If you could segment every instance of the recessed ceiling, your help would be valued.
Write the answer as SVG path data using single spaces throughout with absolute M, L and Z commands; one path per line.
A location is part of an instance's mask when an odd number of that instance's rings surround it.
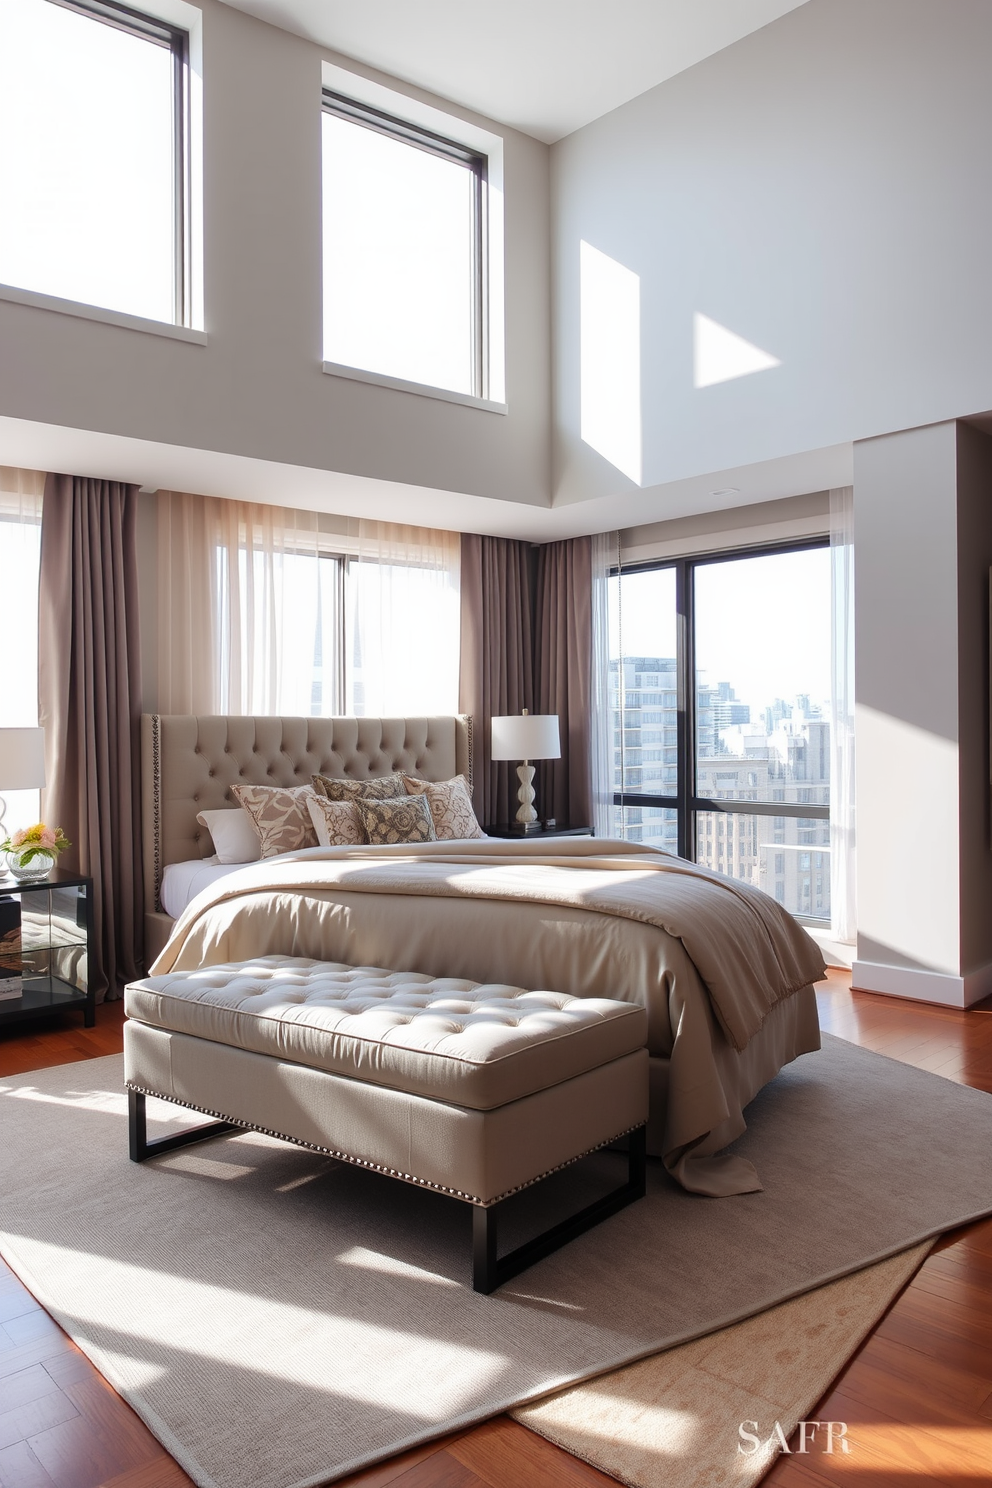
M 473 0 L 225 0 L 236 8 L 550 143 L 557 140 L 803 4 L 806 0 L 499 0 L 496 4 Z

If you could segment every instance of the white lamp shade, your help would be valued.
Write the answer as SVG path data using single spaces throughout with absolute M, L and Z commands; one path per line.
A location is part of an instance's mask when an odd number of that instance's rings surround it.
M 25 728 L 0 728 L 0 791 L 28 790 L 43 787 L 46 781 L 45 770 L 45 731 L 41 727 Z
M 497 716 L 492 718 L 491 756 L 492 760 L 540 760 L 561 758 L 558 715 L 526 715 Z

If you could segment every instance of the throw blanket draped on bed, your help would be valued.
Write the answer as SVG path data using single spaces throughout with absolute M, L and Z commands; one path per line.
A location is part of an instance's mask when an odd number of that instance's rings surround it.
M 370 848 L 315 848 L 261 862 L 222 879 L 195 899 L 177 923 L 172 938 L 152 968 L 154 974 L 275 949 L 274 939 L 259 943 L 258 917 L 268 914 L 268 899 L 278 924 L 264 934 L 285 937 L 284 951 L 328 957 L 326 935 L 305 925 L 311 908 L 319 919 L 319 900 L 351 905 L 369 895 L 384 896 L 383 905 L 425 900 L 474 901 L 472 918 L 458 921 L 461 937 L 473 935 L 473 923 L 486 902 L 499 901 L 532 912 L 539 905 L 557 906 L 564 915 L 602 924 L 596 917 L 637 922 L 679 942 L 704 989 L 711 1013 L 732 1049 L 743 1054 L 778 1006 L 823 975 L 823 960 L 815 943 L 775 901 L 756 890 L 666 854 L 634 844 L 590 839 L 561 839 L 550 853 L 546 844 L 534 839 L 517 843 L 493 840 Z M 670 1169 L 706 1134 L 681 1123 L 669 1097 L 669 1124 L 678 1141 L 663 1153 Z M 570 988 L 582 995 L 610 995 L 649 1003 L 662 997 L 661 976 L 654 976 L 654 987 Z M 653 1054 L 674 1059 L 674 1043 L 662 1048 L 656 1033 Z M 674 965 L 678 958 L 659 949 L 659 964 Z M 721 1191 L 743 1191 L 740 1175 L 731 1185 Z M 443 920 L 445 936 L 451 937 L 451 916 Z M 413 968 L 439 974 L 436 965 Z M 509 980 L 494 968 L 491 979 Z M 705 1193 L 715 1189 L 691 1183 Z M 678 1039 L 675 1015 L 671 1032 Z
M 191 926 L 208 906 L 264 887 L 282 891 L 332 882 L 356 892 L 518 900 L 568 905 L 650 924 L 681 940 L 708 990 L 716 1016 L 735 1049 L 743 1050 L 776 1004 L 822 976 L 825 968 L 818 947 L 795 920 L 766 894 L 685 861 L 634 844 L 577 839 L 548 854 L 544 844 L 534 841 L 492 850 L 492 843 L 429 844 L 376 850 L 371 862 L 368 848 L 328 848 L 288 854 L 229 876 L 191 904 L 154 969 L 157 974 L 175 967 Z

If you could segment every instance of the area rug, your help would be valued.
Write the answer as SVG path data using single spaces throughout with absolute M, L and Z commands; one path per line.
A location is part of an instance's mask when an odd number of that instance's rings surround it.
M 757 1165 L 764 1192 L 714 1201 L 683 1193 L 653 1162 L 648 1196 L 486 1298 L 469 1289 L 471 1213 L 459 1202 L 253 1134 L 219 1140 L 139 1166 L 128 1163 L 120 1058 L 88 1061 L 0 1081 L 0 1253 L 201 1486 L 243 1488 L 249 1463 L 252 1488 L 303 1488 L 740 1320 L 992 1210 L 992 1098 L 831 1038 L 823 1050 L 788 1067 L 749 1107 L 749 1131 L 736 1147 Z M 614 1180 L 617 1157 L 607 1153 L 518 1196 L 507 1245 Z M 160 1129 L 184 1123 L 188 1114 L 156 1102 Z
M 934 1242 L 928 1242 L 807 1293 L 741 1322 L 512 1412 L 516 1420 L 633 1488 L 711 1488 L 715 1483 L 754 1488 L 802 1420 L 809 1422 L 818 1401 L 924 1260 Z M 819 1455 L 829 1446 L 838 1461 L 845 1450 L 840 1428 L 808 1425 L 807 1448 Z M 848 1450 L 857 1457 L 856 1427 L 848 1435 Z

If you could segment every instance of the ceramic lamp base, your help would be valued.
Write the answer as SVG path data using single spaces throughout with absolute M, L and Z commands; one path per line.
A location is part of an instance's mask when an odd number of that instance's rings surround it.
M 518 794 L 520 805 L 515 818 L 516 822 L 526 827 L 530 827 L 538 823 L 537 813 L 534 808 L 535 792 L 533 788 L 533 783 L 535 768 L 526 761 L 517 767 L 517 772 L 520 783 Z

